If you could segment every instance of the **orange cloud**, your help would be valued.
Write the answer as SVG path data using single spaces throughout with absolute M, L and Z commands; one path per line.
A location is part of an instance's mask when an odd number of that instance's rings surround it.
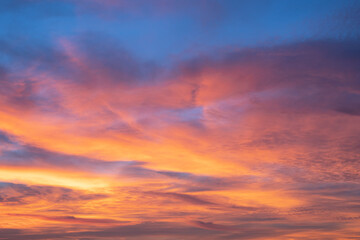
M 0 99 L 0 189 L 0 208 L 5 215 L 0 220 L 8 229 L 26 229 L 30 232 L 6 233 L 5 240 L 21 234 L 29 239 L 87 237 L 141 236 L 140 229 L 153 237 L 164 236 L 184 236 L 179 232 L 186 231 L 192 236 L 211 236 L 238 239 L 245 238 L 294 239 L 317 234 L 327 237 L 327 232 L 340 230 L 332 236 L 348 236 L 357 231 L 359 178 L 358 149 L 360 126 L 358 120 L 359 85 L 357 79 L 359 71 L 347 46 L 338 42 L 313 42 L 263 49 L 251 49 L 228 53 L 220 53 L 221 57 L 209 57 L 179 64 L 172 69 L 147 79 L 148 73 L 155 71 L 122 52 L 108 53 L 106 59 L 93 51 L 91 44 L 86 52 L 76 41 L 62 39 L 57 68 L 44 62 L 41 68 L 34 67 L 21 73 L 21 77 L 15 73 L 4 76 L 6 80 Z M 55 228 L 60 226 L 69 230 L 62 236 Z M 42 234 L 36 232 L 44 225 L 47 230 Z M 55 70 L 60 66 L 64 70 L 60 73 Z M 154 230 L 154 226 L 161 228 L 161 233 Z M 88 224 L 97 227 L 89 230 Z

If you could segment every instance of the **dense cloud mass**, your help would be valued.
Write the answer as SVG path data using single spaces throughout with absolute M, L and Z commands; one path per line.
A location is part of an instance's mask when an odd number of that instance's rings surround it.
M 37 1 L 5 1 L 0 3 L 0 100 L 0 239 L 223 239 L 351 239 L 360 237 L 360 74 L 359 5 L 354 1 L 304 1 L 305 10 L 294 2 L 285 4 L 281 1 L 182 1 Z

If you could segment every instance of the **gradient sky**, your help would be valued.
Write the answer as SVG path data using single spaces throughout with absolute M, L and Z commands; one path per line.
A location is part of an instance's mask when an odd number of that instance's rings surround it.
M 12 240 L 47 239 L 104 240 L 108 239 L 131 240 L 227 240 L 239 239 L 296 240 L 333 240 L 360 239 L 360 1 L 347 0 L 61 0 L 0 0 L 0 239 Z

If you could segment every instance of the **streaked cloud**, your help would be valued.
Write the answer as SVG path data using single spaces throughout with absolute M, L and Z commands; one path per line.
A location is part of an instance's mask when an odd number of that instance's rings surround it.
M 306 11 L 289 3 L 280 6 L 280 1 L 251 3 L 232 1 L 169 2 L 165 1 L 58 1 L 17 1 L 1 3 L 4 23 L 16 18 L 13 30 L 6 28 L 0 31 L 0 175 L 0 239 L 270 239 L 349 239 L 360 235 L 358 224 L 360 217 L 359 207 L 360 105 L 360 43 L 357 29 L 358 5 L 355 1 L 319 1 Z M 153 35 L 145 36 L 147 23 L 154 27 Z M 38 26 L 30 36 L 24 26 Z M 305 24 L 307 17 L 315 22 L 312 29 Z M 246 35 L 252 35 L 258 41 L 251 45 Z M 244 42 L 239 40 L 237 26 L 244 34 Z M 264 29 L 269 23 L 274 29 L 267 33 Z M 183 30 L 192 22 L 195 29 Z M 142 28 L 144 36 L 133 33 Z M 292 34 L 291 26 L 301 27 Z M 299 30 L 307 32 L 300 39 Z M 163 27 L 168 23 L 175 29 Z M 278 33 L 281 39 L 272 39 Z M 307 7 L 311 1 L 303 1 Z M 279 17 L 273 14 L 277 8 Z

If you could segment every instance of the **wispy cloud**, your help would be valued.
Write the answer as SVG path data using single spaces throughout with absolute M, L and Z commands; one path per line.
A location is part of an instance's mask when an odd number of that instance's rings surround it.
M 358 6 L 354 2 L 320 1 L 308 8 L 310 1 L 304 1 L 304 6 L 271 2 L 248 3 L 241 1 L 200 1 L 196 3 L 177 1 L 58 1 L 17 1 L 1 3 L 1 22 L 14 21 L 12 30 L 0 27 L 0 104 L 0 213 L 0 238 L 5 239 L 215 239 L 347 239 L 360 235 L 357 225 L 360 218 L 359 206 L 360 106 L 360 46 L 356 28 Z M 289 38 L 290 27 L 306 20 L 305 15 L 314 21 L 314 28 L 324 25 L 322 33 L 319 29 L 300 38 Z M 252 35 L 259 40 L 255 44 L 242 43 L 236 29 L 243 32 L 243 38 Z M 266 43 L 260 41 L 266 35 L 282 35 L 283 39 Z M 154 49 L 163 52 L 151 58 Z M 155 36 L 160 47 L 151 44 Z M 143 26 L 154 26 L 152 33 Z M 272 14 L 276 8 L 279 12 L 277 18 Z M 137 29 L 143 29 L 143 34 L 135 33 Z M 27 29 L 34 29 L 30 36 Z

